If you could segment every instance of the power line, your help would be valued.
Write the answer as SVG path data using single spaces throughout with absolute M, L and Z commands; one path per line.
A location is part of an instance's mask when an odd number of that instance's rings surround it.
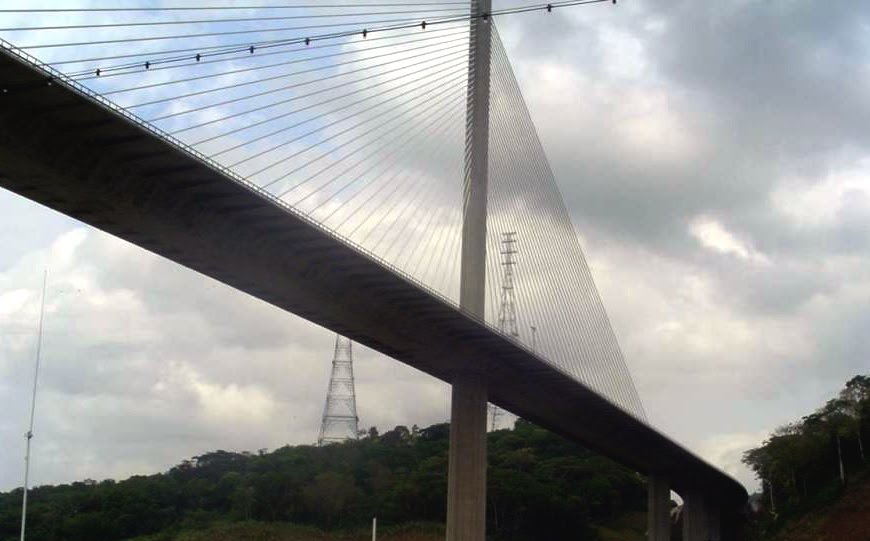
M 552 9 L 610 2 L 615 4 L 617 0 L 567 0 L 544 4 L 511 7 L 480 14 L 476 13 L 460 16 L 448 16 L 425 20 L 416 20 L 411 22 L 399 20 L 387 21 L 372 21 L 368 23 L 376 25 L 388 22 L 396 23 L 384 26 L 364 27 L 349 31 L 338 31 L 324 34 L 241 44 L 181 49 L 156 54 L 171 54 L 175 52 L 198 52 L 199 59 L 208 55 L 221 54 L 234 54 L 248 52 L 252 54 L 258 49 L 303 43 L 307 45 L 313 42 L 361 35 L 365 38 L 374 33 L 420 28 L 424 30 L 428 27 L 452 23 L 469 22 L 477 18 L 488 18 L 498 16 L 543 11 L 552 12 Z M 321 28 L 333 26 L 348 26 L 353 23 L 335 25 L 314 25 L 276 29 L 232 31 L 233 32 L 189 34 L 176 36 L 165 36 L 70 43 L 19 46 L 22 50 L 76 46 L 84 46 L 102 44 L 112 44 L 159 40 L 227 35 Z M 191 60 L 189 55 L 174 58 L 147 60 L 138 64 L 146 68 L 172 62 L 186 62 Z M 118 69 L 110 66 L 106 70 Z M 17 10 L 10 10 L 7 12 L 20 12 Z M 165 8 L 152 8 L 156 10 Z
M 377 64 L 330 75 L 317 79 L 294 83 L 281 87 L 239 97 L 221 103 L 221 105 L 253 98 L 281 91 L 308 85 L 369 70 L 376 68 L 430 55 L 431 51 L 403 58 L 391 60 Z M 180 95 L 146 101 L 126 106 L 130 109 L 153 105 L 184 98 L 199 96 L 215 92 L 257 84 L 267 81 L 281 79 L 284 75 L 232 84 L 210 89 L 201 90 Z M 166 115 L 158 119 L 167 118 L 212 107 L 214 105 L 209 105 L 172 114 Z M 296 72 L 297 75 L 303 73 L 327 70 L 337 65 L 324 66 Z M 462 47 L 462 44 L 437 50 L 441 51 L 454 49 Z M 434 59 L 444 58 L 457 53 L 443 55 Z M 364 61 L 368 59 L 360 59 L 352 62 Z
M 461 8 L 448 8 L 450 9 L 389 11 L 353 13 L 315 14 L 280 16 L 271 16 L 209 19 L 189 20 L 177 20 L 111 23 L 102 23 L 67 25 L 33 26 L 27 27 L 0 27 L 0 31 L 7 32 L 38 31 L 88 29 L 147 27 L 192 24 L 202 25 L 207 24 L 218 24 L 234 22 L 256 22 L 329 18 L 360 17 L 378 15 L 402 15 L 426 13 L 439 13 L 460 11 L 466 11 Z M 268 27 L 262 31 L 268 31 Z
M 363 24 L 374 25 L 386 25 L 388 26 L 370 28 L 364 27 L 350 31 L 337 32 L 308 38 L 310 40 L 323 39 L 327 36 L 332 37 L 339 34 L 344 36 L 361 35 L 365 38 L 371 33 L 416 27 L 422 24 L 417 19 L 386 19 L 373 21 L 310 25 L 259 29 L 233 30 L 217 32 L 204 32 L 193 34 L 181 34 L 100 40 L 25 45 L 18 47 L 24 50 L 45 49 L 67 47 L 80 47 L 98 45 L 110 45 L 159 41 L 251 34 L 259 34 L 328 28 L 344 27 Z M 426 22 L 427 25 L 443 24 L 449 22 L 458 22 L 470 20 L 472 16 L 442 16 Z
M 218 6 L 150 7 L 118 8 L 49 8 L 21 9 L 0 9 L 0 13 L 83 13 L 106 12 L 130 12 L 197 11 L 247 10 L 290 9 L 339 8 L 389 7 L 402 6 L 419 6 L 468 5 L 468 1 L 437 1 L 439 2 L 365 3 L 320 4 L 270 5 L 249 5 Z
M 127 75 L 138 75 L 142 73 L 142 62 L 138 62 L 110 68 L 100 68 L 100 75 L 96 75 L 96 68 L 71 72 L 66 75 L 79 81 L 101 78 L 103 79 Z M 219 54 L 203 54 L 198 55 L 187 55 L 182 59 L 187 59 L 190 63 L 183 64 L 178 62 L 166 64 L 161 62 L 150 66 L 149 72 L 156 72 L 195 65 L 198 67 L 235 60 Z M 287 45 L 305 45 L 301 48 L 288 50 L 271 50 L 267 52 L 258 51 L 257 60 L 272 56 L 314 51 L 346 46 L 344 43 L 332 43 L 317 45 L 307 45 L 303 43 Z M 462 34 L 467 36 L 467 31 L 463 29 L 461 31 L 438 35 L 430 35 L 423 38 L 417 37 L 403 41 L 391 41 L 383 45 L 370 47 L 366 50 L 397 46 L 406 44 L 437 40 Z M 78 60 L 69 60 L 50 63 L 54 66 L 77 63 L 84 63 L 123 57 L 145 56 L 149 53 L 139 53 L 135 55 L 120 55 L 112 57 L 100 57 Z M 420 36 L 417 32 L 410 34 L 404 34 L 371 38 L 369 42 L 388 40 L 394 40 L 408 36 Z M 358 51 L 343 51 L 339 54 L 352 54 Z M 442 27 L 440 31 L 453 30 L 456 28 Z M 310 57 L 304 61 L 314 58 L 326 58 L 327 54 L 320 57 Z M 194 52 L 200 49 L 189 49 Z
M 262 65 L 182 78 L 130 87 L 101 93 L 105 96 L 128 92 L 196 81 L 239 74 L 264 69 L 283 67 L 296 64 L 344 56 L 356 53 L 354 50 L 337 53 Z M 428 45 L 423 45 L 416 47 L 406 48 L 401 51 L 359 58 L 345 62 L 330 64 L 300 71 L 281 74 L 275 78 L 291 77 L 302 74 L 329 69 L 336 67 L 405 53 L 411 51 L 425 49 L 432 46 Z M 466 40 L 458 38 L 441 43 L 453 43 Z M 390 44 L 371 48 L 376 49 L 392 46 Z M 254 82 L 261 82 L 268 79 L 260 79 Z

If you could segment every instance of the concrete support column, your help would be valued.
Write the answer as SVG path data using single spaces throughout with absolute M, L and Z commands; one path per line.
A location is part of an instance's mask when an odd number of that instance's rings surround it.
M 682 517 L 683 521 L 683 541 L 721 541 L 721 514 L 719 506 L 712 501 L 707 500 L 698 492 L 688 492 L 683 497 L 684 501 Z
M 709 541 L 722 541 L 721 528 L 721 511 L 719 506 L 709 502 L 705 505 L 706 525 L 706 536 Z
M 670 513 L 670 485 L 666 478 L 654 475 L 650 475 L 648 479 L 648 516 L 647 537 L 648 541 L 670 541 L 671 532 Z
M 683 541 L 704 541 L 704 529 L 705 523 L 703 498 L 698 492 L 687 492 L 681 495 L 683 498 L 683 504 L 681 516 L 683 521 L 682 534 Z
M 487 459 L 486 454 L 487 388 L 484 374 L 467 372 L 455 375 L 452 385 L 452 393 L 448 485 L 447 520 L 446 537 L 448 541 L 484 541 L 486 521 L 486 479 Z

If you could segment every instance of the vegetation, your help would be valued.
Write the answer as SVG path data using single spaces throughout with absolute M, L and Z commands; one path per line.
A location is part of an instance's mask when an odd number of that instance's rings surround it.
M 280 522 L 243 521 L 231 522 L 215 522 L 205 527 L 187 529 L 177 532 L 165 532 L 149 536 L 139 537 L 130 541 L 368 541 L 372 538 L 370 530 L 362 528 L 357 530 L 326 532 L 317 528 Z M 378 541 L 444 541 L 444 528 L 440 525 L 421 523 L 411 523 L 403 525 L 378 529 Z
M 345 539 L 342 534 L 367 528 L 374 515 L 384 527 L 418 522 L 444 524 L 449 424 L 439 424 L 420 430 L 400 426 L 381 435 L 374 429 L 360 441 L 323 447 L 289 446 L 271 452 L 243 453 L 216 451 L 186 460 L 166 473 L 133 477 L 124 481 L 84 481 L 68 485 L 36 487 L 30 495 L 28 537 L 32 541 L 124 540 L 139 537 L 153 541 L 219 538 L 294 540 L 302 527 L 309 539 Z M 628 512 L 645 510 L 645 481 L 632 471 L 520 419 L 514 428 L 489 434 L 488 527 L 493 539 L 509 541 L 540 539 L 598 539 L 598 530 Z M 20 511 L 21 490 L 0 494 L 0 541 L 17 539 Z M 397 533 L 395 539 L 428 540 L 434 535 L 416 530 Z
M 810 510 L 806 513 L 787 522 L 772 537 L 777 541 L 867 541 L 870 537 L 870 472 L 864 471 L 853 474 L 847 487 L 842 495 L 835 500 Z
M 870 376 L 854 376 L 836 398 L 829 400 L 822 408 L 798 421 L 779 428 L 759 447 L 745 452 L 743 460 L 762 482 L 762 503 L 764 510 L 760 515 L 758 527 L 760 537 L 766 537 L 809 511 L 825 506 L 841 496 L 849 483 L 862 476 L 866 466 L 865 439 L 870 428 Z

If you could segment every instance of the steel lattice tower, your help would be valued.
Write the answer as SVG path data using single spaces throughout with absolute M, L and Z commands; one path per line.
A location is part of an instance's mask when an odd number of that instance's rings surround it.
M 500 304 L 498 314 L 498 327 L 501 332 L 515 339 L 519 337 L 517 322 L 514 286 L 514 267 L 516 263 L 514 256 L 517 252 L 516 247 L 516 232 L 503 232 L 502 236 L 501 263 L 503 267 L 503 274 Z M 498 419 L 502 414 L 501 410 L 495 404 L 490 404 L 490 430 L 494 431 L 497 427 Z
M 352 343 L 349 339 L 340 335 L 336 335 L 334 355 L 330 379 L 318 441 L 318 445 L 340 442 L 358 438 L 358 419 L 356 407 L 353 368 Z
M 503 232 L 502 247 L 501 253 L 502 257 L 503 275 L 500 306 L 498 316 L 498 327 L 501 332 L 513 338 L 519 338 L 517 322 L 514 288 L 514 267 L 516 263 L 514 256 L 517 252 L 516 247 L 516 232 Z

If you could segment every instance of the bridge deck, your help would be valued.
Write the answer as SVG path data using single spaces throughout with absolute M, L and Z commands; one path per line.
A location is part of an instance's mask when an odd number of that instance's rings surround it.
M 740 484 L 554 367 L 340 239 L 232 177 L 58 79 L 50 83 L 51 74 L 3 51 L 0 56 L 0 181 L 1 186 L 344 335 L 449 383 L 455 370 L 471 367 L 487 372 L 491 402 L 642 472 L 667 476 L 676 491 L 701 489 L 734 510 L 746 500 L 746 491 Z

